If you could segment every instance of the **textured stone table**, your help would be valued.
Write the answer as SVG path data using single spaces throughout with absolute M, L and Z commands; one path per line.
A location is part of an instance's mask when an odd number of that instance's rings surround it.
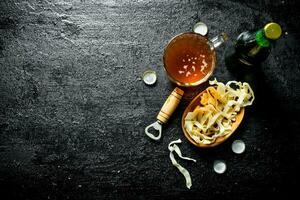
M 299 27 L 299 16 L 295 1 L 249 1 L 242 3 L 238 1 L 206 0 L 173 0 L 102 0 L 1 0 L 0 5 L 0 185 L 1 199 L 181 199 L 254 199 L 261 195 L 269 197 L 290 196 L 298 181 L 296 177 L 299 169 L 299 112 L 300 108 Z M 254 105 L 246 109 L 246 114 L 242 124 L 230 139 L 218 147 L 207 150 L 198 149 L 190 144 L 183 135 L 180 125 L 182 112 L 191 99 L 207 85 L 187 92 L 179 107 L 163 130 L 163 138 L 157 142 L 152 141 L 144 135 L 144 127 L 155 121 L 155 117 L 165 99 L 174 87 L 166 77 L 163 70 L 162 55 L 165 46 L 170 38 L 179 33 L 189 31 L 196 22 L 203 21 L 208 25 L 210 38 L 224 30 L 233 39 L 241 32 L 247 29 L 256 29 L 273 20 L 281 24 L 284 32 L 268 59 L 251 79 L 257 97 Z M 185 186 L 184 178 L 171 164 L 167 147 L 169 142 L 179 138 L 184 140 L 180 147 L 184 155 L 195 158 L 197 162 L 180 161 L 192 174 L 193 186 L 189 191 Z M 224 66 L 224 51 L 226 45 L 218 49 L 218 65 L 213 76 L 224 82 L 237 78 Z M 140 75 L 149 68 L 157 72 L 158 80 L 155 86 L 149 88 L 141 80 Z M 230 147 L 234 139 L 242 139 L 246 144 L 246 151 L 240 155 L 233 154 Z M 221 175 L 214 173 L 212 167 L 215 159 L 223 159 L 227 164 L 227 172 Z

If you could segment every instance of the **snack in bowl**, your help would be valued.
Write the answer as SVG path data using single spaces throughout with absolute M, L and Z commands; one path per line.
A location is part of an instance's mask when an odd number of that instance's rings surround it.
M 249 84 L 245 82 L 243 83 L 235 81 L 230 81 L 225 84 L 218 82 L 216 79 L 209 82 L 210 86 L 205 91 L 200 94 L 199 99 L 196 97 L 197 102 L 195 107 L 183 117 L 183 123 L 184 133 L 189 135 L 187 136 L 192 139 L 194 144 L 201 147 L 207 147 L 214 146 L 218 143 L 221 143 L 221 140 L 217 142 L 218 139 L 223 138 L 225 141 L 239 124 L 237 121 L 241 121 L 244 113 L 244 107 L 252 105 L 255 98 L 252 90 Z

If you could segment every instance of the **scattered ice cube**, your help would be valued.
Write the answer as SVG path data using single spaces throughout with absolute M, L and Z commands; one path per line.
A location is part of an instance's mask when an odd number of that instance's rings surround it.
M 185 72 L 180 70 L 178 72 L 179 74 L 183 74 Z
M 185 62 L 185 59 L 182 59 L 183 62 Z
M 193 60 L 192 64 L 196 64 Z
M 188 67 L 188 65 L 185 65 L 183 67 L 186 71 Z
M 188 59 L 189 63 L 191 60 L 192 59 Z
M 190 76 L 192 74 L 188 71 L 186 74 L 186 77 Z
M 195 66 L 192 66 L 193 71 L 195 72 Z

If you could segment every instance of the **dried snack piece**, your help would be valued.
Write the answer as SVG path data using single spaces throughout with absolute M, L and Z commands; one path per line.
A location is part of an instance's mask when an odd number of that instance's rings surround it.
M 196 160 L 188 157 L 183 157 L 181 152 L 179 148 L 176 144 L 181 143 L 181 140 L 179 139 L 174 141 L 173 141 L 169 143 L 168 148 L 170 152 L 170 158 L 173 165 L 182 173 L 186 180 L 186 185 L 189 190 L 192 185 L 192 181 L 189 172 L 178 163 L 175 158 L 173 152 L 175 151 L 177 154 L 181 159 L 190 160 L 196 162 Z

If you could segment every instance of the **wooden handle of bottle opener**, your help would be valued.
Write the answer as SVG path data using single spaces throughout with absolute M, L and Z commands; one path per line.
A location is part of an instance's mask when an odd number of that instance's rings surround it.
M 160 111 L 158 115 L 157 114 L 157 119 L 162 123 L 166 123 L 170 117 L 177 107 L 184 93 L 184 91 L 176 87 L 172 92 L 165 102 Z

